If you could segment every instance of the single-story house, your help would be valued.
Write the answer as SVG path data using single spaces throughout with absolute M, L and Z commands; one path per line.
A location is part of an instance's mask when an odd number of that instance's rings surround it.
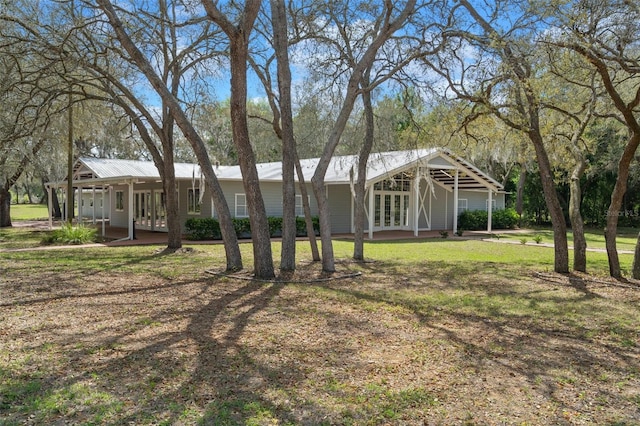
M 413 231 L 416 236 L 421 230 L 457 230 L 457 216 L 463 210 L 484 210 L 489 211 L 505 208 L 505 192 L 501 184 L 469 162 L 446 149 L 433 148 L 374 153 L 368 161 L 365 204 L 367 212 L 366 231 L 371 239 L 376 231 L 401 230 Z M 91 195 L 93 205 L 103 205 L 103 224 L 107 217 L 111 226 L 129 228 L 129 238 L 133 238 L 134 228 L 155 231 L 166 231 L 165 199 L 158 171 L 152 162 L 113 159 L 81 158 L 75 164 L 73 179 L 74 192 Z M 353 181 L 358 159 L 357 155 L 337 156 L 332 159 L 325 178 L 326 192 L 330 204 L 332 233 L 354 233 L 354 202 Z M 175 167 L 181 219 L 183 224 L 188 217 L 216 217 L 214 206 L 197 164 L 177 163 Z M 215 171 L 233 217 L 248 217 L 248 210 L 239 166 L 216 166 Z M 278 162 L 257 164 L 261 188 L 268 216 L 282 216 L 282 164 Z M 301 160 L 313 215 L 318 212 L 310 181 L 319 159 Z M 65 190 L 67 182 L 47 183 L 50 197 L 54 188 Z M 302 198 L 297 194 L 296 205 L 297 214 L 302 215 Z M 84 216 L 80 202 L 78 217 Z M 487 229 L 491 232 L 491 220 Z

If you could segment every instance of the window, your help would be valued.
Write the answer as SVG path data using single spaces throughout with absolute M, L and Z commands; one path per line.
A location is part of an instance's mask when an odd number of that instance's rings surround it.
M 458 199 L 458 215 L 463 212 L 467 210 L 468 210 L 468 200 L 466 199 Z
M 495 211 L 496 209 L 496 200 L 494 199 L 492 199 L 492 211 Z M 486 199 L 485 202 L 485 210 L 488 211 L 488 209 L 489 203 L 488 205 L 489 199 Z
M 124 211 L 124 192 L 122 191 L 116 191 L 115 198 L 116 198 L 115 203 L 115 207 L 116 211 Z
M 295 215 L 298 216 L 304 216 L 304 209 L 302 201 L 302 195 L 296 195 L 295 198 Z M 309 203 L 310 198 L 307 194 L 307 200 Z
M 408 192 L 411 190 L 411 184 L 413 177 L 409 174 L 405 172 L 393 176 L 393 178 L 378 182 L 374 184 L 374 190 L 379 191 L 385 191 Z
M 200 188 L 189 188 L 187 196 L 188 196 L 187 204 L 188 206 L 188 214 L 198 214 L 201 212 L 200 193 Z
M 246 195 L 243 193 L 237 193 L 239 194 L 235 194 L 235 217 L 249 217 L 248 212 L 246 200 Z

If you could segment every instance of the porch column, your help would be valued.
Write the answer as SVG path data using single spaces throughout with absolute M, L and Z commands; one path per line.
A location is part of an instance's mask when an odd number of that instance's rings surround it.
M 371 241 L 373 238 L 373 229 L 375 212 L 374 209 L 374 186 L 370 184 L 369 191 L 369 204 L 368 227 L 368 237 Z
M 64 187 L 62 189 L 62 197 L 64 197 L 62 203 L 62 212 L 61 210 L 62 218 L 62 222 L 66 222 L 67 220 L 67 201 L 68 199 L 66 195 L 66 191 Z
M 414 236 L 418 237 L 419 215 L 420 210 L 419 205 L 420 179 L 419 166 L 416 171 L 416 177 L 414 181 L 414 195 L 413 220 Z
M 459 171 L 460 170 L 456 169 L 454 177 L 454 192 L 453 197 L 454 195 L 453 212 L 453 233 L 455 234 L 457 231 L 457 225 L 458 217 L 457 219 L 458 205 L 459 175 Z
M 350 206 L 351 212 L 350 231 L 352 234 L 355 233 L 355 195 L 353 191 L 351 191 L 351 198 L 350 196 L 351 208 Z
M 102 235 L 104 238 L 106 234 L 105 215 L 105 193 L 106 189 L 104 185 L 102 186 L 101 197 L 101 203 L 102 231 Z M 95 201 L 94 203 L 94 210 L 95 208 Z
M 83 201 L 83 187 L 79 185 L 77 189 L 77 196 L 78 214 L 77 221 L 78 225 L 82 223 L 83 223 L 83 211 L 82 207 Z
M 96 211 L 95 213 L 96 205 L 96 195 L 95 186 L 92 186 L 92 206 L 93 204 L 92 213 L 92 222 L 95 226 L 96 220 Z
M 51 186 L 47 186 L 46 189 L 47 189 L 48 205 L 48 225 L 50 230 L 52 229 L 53 225 L 53 220 L 52 215 L 53 217 L 52 207 L 53 209 L 52 200 L 52 190 Z
M 128 205 L 128 236 L 129 240 L 134 240 L 134 204 L 133 181 L 130 181 L 128 187 L 129 191 L 128 198 L 129 207 Z
M 487 209 L 488 213 L 488 217 L 487 232 L 490 233 L 492 232 L 492 191 L 493 190 L 489 189 L 488 194 L 488 207 Z

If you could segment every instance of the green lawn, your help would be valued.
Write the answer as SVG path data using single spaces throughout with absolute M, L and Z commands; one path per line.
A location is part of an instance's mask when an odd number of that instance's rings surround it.
M 435 239 L 365 243 L 366 263 L 351 263 L 352 241 L 335 241 L 338 280 L 324 281 L 304 242 L 298 243 L 298 282 L 264 283 L 250 281 L 248 273 L 233 277 L 205 274 L 204 269 L 220 270 L 225 264 L 222 245 L 194 245 L 174 254 L 161 253 L 162 247 L 77 248 L 0 253 L 0 425 L 39 424 L 235 425 L 538 424 L 640 424 L 640 289 L 634 284 L 608 280 L 605 254 L 588 252 L 590 274 L 566 276 L 552 273 L 553 250 L 546 247 L 439 238 Z M 246 266 L 252 264 L 250 244 L 241 244 Z M 19 239 L 17 230 L 3 230 L 5 239 Z M 623 268 L 629 269 L 631 255 L 621 255 Z M 279 259 L 279 243 L 274 243 L 274 259 Z
M 17 221 L 28 220 L 47 219 L 48 217 L 47 206 L 42 204 L 12 204 L 10 209 L 11 213 L 11 219 Z
M 541 238 L 540 243 L 544 243 L 553 244 L 553 231 L 550 229 L 536 229 L 534 230 L 523 230 L 523 232 L 513 233 L 502 233 L 496 230 L 495 235 L 501 239 L 516 241 L 520 242 L 524 239 L 529 243 L 535 243 L 535 237 Z M 618 250 L 623 250 L 634 251 L 639 230 L 632 228 L 619 228 L 618 232 L 617 243 Z M 585 233 L 588 248 L 605 248 L 605 242 L 603 230 L 589 229 Z M 573 233 L 569 230 L 567 237 L 570 245 L 573 243 Z

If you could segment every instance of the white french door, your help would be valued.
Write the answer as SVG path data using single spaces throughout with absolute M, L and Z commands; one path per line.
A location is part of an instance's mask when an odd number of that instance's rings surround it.
M 134 217 L 136 224 L 136 228 L 150 230 L 152 229 L 152 208 L 151 191 L 134 191 Z
M 374 192 L 374 230 L 395 230 L 407 228 L 409 224 L 409 202 L 410 198 L 408 194 L 400 192 L 383 191 Z
M 153 230 L 163 231 L 167 230 L 167 221 L 166 204 L 166 200 L 165 195 L 163 191 L 154 191 L 154 200 L 155 198 L 153 217 L 154 217 Z

